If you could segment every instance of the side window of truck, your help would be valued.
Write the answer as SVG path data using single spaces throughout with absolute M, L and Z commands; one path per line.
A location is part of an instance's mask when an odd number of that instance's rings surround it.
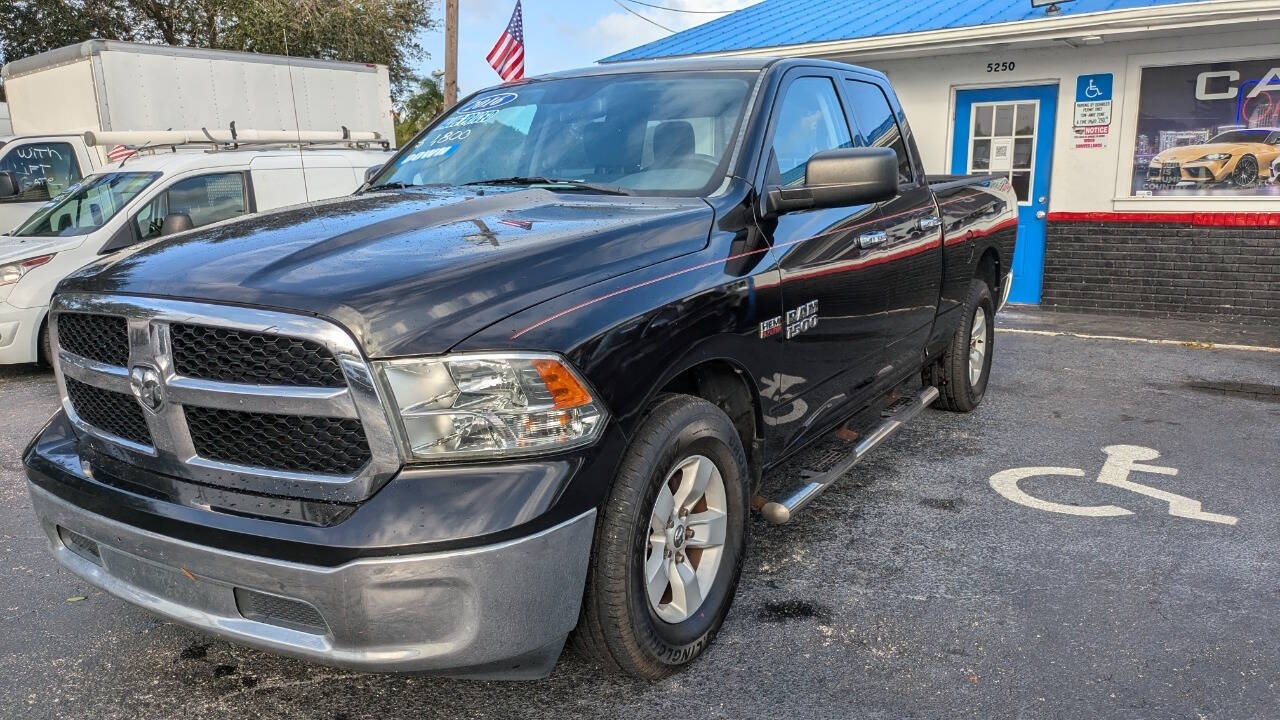
M 808 160 L 814 154 L 821 151 L 852 146 L 852 137 L 832 80 L 827 77 L 800 77 L 788 86 L 778 108 L 765 184 L 788 186 L 803 184 Z
M 912 163 L 899 125 L 888 100 L 882 89 L 872 83 L 848 79 L 846 87 L 855 119 L 866 145 L 873 147 L 890 147 L 898 154 L 900 181 L 904 184 L 911 183 L 913 179 Z
M 171 214 L 184 214 L 190 217 L 193 227 L 199 227 L 246 213 L 244 177 L 240 171 L 196 176 L 179 180 L 145 206 L 134 218 L 139 238 L 143 240 L 160 236 L 165 216 Z
M 74 149 L 68 143 L 50 142 L 38 142 L 13 146 L 0 160 L 0 171 L 11 173 L 20 193 L 6 200 L 12 202 L 41 202 L 52 198 L 82 178 Z

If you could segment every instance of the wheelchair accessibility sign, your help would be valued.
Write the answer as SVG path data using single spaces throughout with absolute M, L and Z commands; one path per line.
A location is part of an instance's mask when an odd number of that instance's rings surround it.
M 1169 476 L 1177 476 L 1177 468 L 1146 464 L 1161 457 L 1155 449 L 1131 445 L 1113 445 L 1102 448 L 1107 457 L 1096 481 L 1168 503 L 1168 515 L 1194 520 L 1235 526 L 1238 517 L 1204 511 L 1200 501 L 1131 480 L 1130 475 L 1134 473 L 1145 473 Z M 1035 509 L 1062 514 L 1089 517 L 1113 517 L 1133 515 L 1133 511 L 1114 505 L 1070 505 L 1054 502 L 1031 495 L 1018 486 L 1020 482 L 1035 477 L 1054 477 L 1083 478 L 1086 472 L 1078 468 L 1058 467 L 1023 467 L 1003 471 L 991 476 L 989 483 L 995 491 L 1010 501 Z
M 1074 123 L 1075 128 L 1111 126 L 1114 76 L 1110 73 L 1104 74 L 1082 75 L 1077 77 Z

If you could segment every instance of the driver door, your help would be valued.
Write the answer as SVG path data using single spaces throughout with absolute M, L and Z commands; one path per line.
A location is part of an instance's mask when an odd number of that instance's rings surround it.
M 774 452 L 784 453 L 808 438 L 826 431 L 850 407 L 864 401 L 882 361 L 883 340 L 873 311 L 877 306 L 877 291 L 864 280 L 868 271 L 860 245 L 874 240 L 877 206 L 869 204 L 791 212 L 761 221 L 762 230 L 771 237 L 780 272 L 784 313 L 780 320 L 784 337 L 784 366 L 763 384 L 777 393 L 774 415 L 765 421 L 775 427 Z M 784 77 L 772 113 L 759 188 L 803 185 L 808 159 L 819 151 L 855 146 L 855 137 L 840 99 L 836 76 L 821 69 L 795 68 Z

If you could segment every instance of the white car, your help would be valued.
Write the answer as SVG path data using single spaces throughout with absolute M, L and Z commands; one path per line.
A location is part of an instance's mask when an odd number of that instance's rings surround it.
M 143 156 L 108 165 L 82 179 L 45 204 L 18 227 L 0 238 L 0 364 L 27 363 L 48 359 L 45 320 L 52 292 L 59 280 L 98 257 L 149 239 L 259 211 L 350 194 L 362 184 L 369 168 L 382 165 L 392 153 L 374 150 L 310 149 L 187 151 Z

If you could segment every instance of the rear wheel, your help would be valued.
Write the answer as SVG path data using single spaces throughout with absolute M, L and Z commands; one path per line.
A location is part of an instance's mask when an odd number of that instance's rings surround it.
M 990 287 L 983 280 L 974 279 L 971 284 L 965 304 L 961 307 L 962 320 L 950 343 L 939 360 L 925 369 L 924 384 L 936 386 L 941 394 L 936 405 L 944 409 L 961 412 L 969 412 L 976 408 L 984 398 L 989 378 L 994 346 L 994 306 Z
M 748 505 L 746 457 L 736 431 L 726 413 L 705 400 L 685 395 L 668 395 L 657 403 L 634 436 L 599 521 L 575 645 L 604 664 L 641 678 L 662 678 L 696 658 L 712 641 L 732 603 L 744 554 Z

